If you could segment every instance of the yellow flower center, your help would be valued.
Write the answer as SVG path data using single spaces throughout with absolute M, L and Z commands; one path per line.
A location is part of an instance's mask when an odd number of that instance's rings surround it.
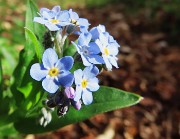
M 86 79 L 83 79 L 81 83 L 82 87 L 82 88 L 86 88 L 87 84 L 88 83 Z
M 57 76 L 59 72 L 59 69 L 54 67 L 55 68 L 51 68 L 49 71 L 48 75 L 52 76 L 50 77 Z
M 77 20 L 72 19 L 71 22 L 73 24 L 77 25 L 78 27 L 78 23 Z
M 59 20 L 53 19 L 49 21 L 54 24 L 58 24 L 59 22 Z
M 109 54 L 109 50 L 106 48 L 104 48 L 104 53 L 107 57 Z

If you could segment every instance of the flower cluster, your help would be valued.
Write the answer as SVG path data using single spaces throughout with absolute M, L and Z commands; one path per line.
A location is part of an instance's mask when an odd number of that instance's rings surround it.
M 43 89 L 49 93 L 49 95 L 45 103 L 48 108 L 57 108 L 57 116 L 62 116 L 66 114 L 68 110 L 71 104 L 75 109 L 80 110 L 82 103 L 89 106 L 93 101 L 93 96 L 92 92 L 96 91 L 100 88 L 99 83 L 97 76 L 102 68 L 103 67 L 108 70 L 112 70 L 113 66 L 118 68 L 117 59 L 118 49 L 120 46 L 109 33 L 105 30 L 105 26 L 100 25 L 89 30 L 88 28 L 90 24 L 87 19 L 83 18 L 79 18 L 78 14 L 72 11 L 72 9 L 68 10 L 61 10 L 60 6 L 55 6 L 50 10 L 46 8 L 41 8 L 39 13 L 40 17 L 35 17 L 33 21 L 45 25 L 47 28 L 49 36 L 45 35 L 47 40 L 51 40 L 48 49 L 45 43 L 45 50 L 42 57 L 42 63 L 36 63 L 32 65 L 30 70 L 30 74 L 32 78 L 38 81 L 42 81 L 42 85 Z M 73 56 L 64 55 L 64 44 L 67 37 L 72 34 L 76 34 L 79 35 L 78 40 L 72 42 L 77 51 Z M 44 115 L 40 123 L 45 126 L 51 121 Z M 84 66 L 78 69 L 73 67 L 77 60 L 79 60 Z M 80 59 L 77 59 L 78 55 Z
M 34 18 L 34 22 L 39 22 L 37 23 L 43 24 L 51 31 L 56 31 L 63 30 L 64 26 L 65 27 L 68 34 L 68 32 L 70 33 L 74 32 L 79 26 L 80 30 L 87 30 L 89 25 L 88 20 L 83 18 L 79 18 L 78 14 L 77 13 L 72 11 L 72 9 L 68 10 L 61 10 L 60 6 L 55 6 L 51 9 L 53 10 L 50 10 L 46 8 L 41 8 L 39 13 L 40 17 L 36 17 Z

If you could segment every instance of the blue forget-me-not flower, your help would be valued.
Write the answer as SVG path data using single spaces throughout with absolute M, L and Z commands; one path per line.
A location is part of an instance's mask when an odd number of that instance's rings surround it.
M 30 70 L 30 74 L 32 78 L 38 81 L 41 81 L 42 79 L 42 85 L 45 90 L 50 93 L 54 93 L 58 90 L 59 86 L 67 87 L 72 85 L 74 78 L 73 74 L 69 71 L 72 67 L 74 62 L 73 58 L 71 56 L 67 56 L 63 57 L 60 59 L 58 59 L 58 56 L 53 48 L 49 48 L 47 49 L 46 49 L 43 55 L 42 62 L 42 64 L 36 63 L 32 65 Z
M 118 53 L 118 47 L 114 46 L 114 43 L 109 43 L 108 38 L 109 37 L 101 33 L 99 36 L 99 37 L 100 38 L 95 41 L 96 43 L 99 47 L 101 51 L 103 59 L 105 63 L 106 67 L 108 70 L 112 70 L 112 66 L 116 66 L 114 67 L 118 68 L 117 62 L 118 58 L 116 56 Z
M 92 65 L 87 67 L 82 71 L 81 69 L 76 70 L 74 73 L 75 82 L 76 88 L 76 92 L 75 92 L 76 94 L 74 100 L 77 101 L 81 99 L 82 98 L 83 103 L 86 105 L 91 104 L 93 100 L 93 97 L 92 92 L 97 91 L 99 88 L 100 87 L 98 83 L 98 78 L 96 78 L 96 77 L 99 72 L 98 68 L 96 66 Z
M 102 34 L 103 34 L 107 37 L 105 38 L 108 38 L 108 43 L 114 45 L 112 46 L 120 47 L 120 46 L 117 42 L 113 37 L 113 36 L 110 35 L 106 30 L 105 26 L 103 25 L 98 25 L 97 27 L 93 27 L 89 32 L 94 35 L 92 35 L 92 40 L 96 41 L 94 40 L 99 39 L 99 35 Z
M 72 23 L 69 22 L 69 12 L 66 10 L 61 11 L 60 6 L 55 6 L 51 9 L 53 10 L 50 10 L 46 8 L 41 8 L 40 11 L 40 16 L 42 17 L 36 17 L 34 18 L 34 22 L 39 22 L 37 23 L 43 24 L 51 31 L 57 31 L 61 29 L 61 27 L 63 27 Z
M 90 66 L 92 64 L 100 64 L 104 63 L 104 62 L 101 56 L 99 55 L 100 51 L 99 47 L 98 46 L 95 42 L 91 42 L 92 35 L 89 33 L 81 33 L 78 39 L 78 44 L 77 44 L 73 42 L 72 42 L 76 48 L 78 53 L 80 54 L 84 65 L 86 66 Z
M 74 28 L 74 32 L 75 31 L 79 30 L 77 29 L 78 27 L 80 31 L 83 32 L 83 30 L 87 30 L 90 24 L 89 23 L 87 19 L 83 18 L 79 18 L 78 14 L 77 13 L 72 11 L 72 8 L 71 10 L 70 8 L 69 13 L 70 18 L 69 18 L 71 25 L 70 24 L 71 28 Z

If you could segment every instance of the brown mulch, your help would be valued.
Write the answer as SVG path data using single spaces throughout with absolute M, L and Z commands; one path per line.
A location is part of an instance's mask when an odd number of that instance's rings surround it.
M 34 136 L 37 139 L 95 139 L 93 138 L 102 139 L 176 139 L 180 138 L 180 71 L 180 46 L 176 45 L 171 45 L 167 40 L 169 34 L 158 29 L 159 22 L 154 29 L 153 23 L 149 23 L 147 19 L 146 14 L 142 12 L 135 16 L 128 15 L 124 14 L 122 5 L 110 5 L 102 8 L 86 9 L 82 9 L 76 10 L 83 15 L 80 17 L 86 17 L 89 19 L 92 26 L 96 26 L 100 23 L 105 25 L 112 36 L 113 35 L 121 45 L 119 56 L 119 69 L 115 69 L 111 72 L 104 71 L 99 77 L 103 85 L 111 86 L 142 95 L 144 99 L 140 104 L 127 108 L 117 110 L 95 116 L 83 122 L 67 126 L 54 132 Z M 158 21 L 162 18 L 158 16 Z

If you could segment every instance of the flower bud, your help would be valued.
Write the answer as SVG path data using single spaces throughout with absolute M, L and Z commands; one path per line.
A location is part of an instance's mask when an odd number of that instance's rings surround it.
M 78 101 L 71 100 L 71 103 L 74 108 L 78 110 L 82 109 L 81 108 L 81 103 L 82 102 Z
M 48 112 L 47 115 L 46 119 L 47 123 L 50 123 L 52 119 L 52 117 L 51 112 Z
M 56 104 L 53 99 L 49 99 L 51 100 L 47 100 L 46 104 L 49 108 L 53 108 L 57 105 Z
M 46 100 L 46 104 L 49 108 L 53 108 L 60 104 L 62 104 L 64 100 L 63 99 L 63 94 L 61 93 L 56 93 L 56 94 L 49 96 L 48 100 Z
M 69 34 L 73 33 L 77 28 L 77 26 L 73 25 L 68 25 L 67 28 L 66 32 Z
M 53 48 L 54 44 L 53 41 L 55 40 L 52 40 L 52 37 L 50 32 L 48 31 L 49 32 L 45 32 L 43 40 L 43 46 L 46 48 L 44 49 Z
M 58 116 L 62 116 L 66 114 L 69 109 L 69 106 L 65 106 L 61 105 L 63 106 L 59 106 L 57 110 L 57 114 Z
M 43 116 L 42 116 L 39 121 L 40 125 L 42 126 L 44 122 L 44 120 L 45 120 Z
M 39 121 L 40 125 L 45 127 L 45 126 L 51 122 L 52 118 L 51 111 L 50 110 L 43 107 L 41 110 L 42 114 L 42 116 Z
M 47 113 L 48 113 L 46 109 L 46 108 L 43 107 L 41 110 L 41 111 L 43 115 L 43 117 L 47 117 Z
M 67 98 L 72 99 L 75 97 L 75 90 L 71 87 L 66 87 L 64 91 L 64 94 Z

